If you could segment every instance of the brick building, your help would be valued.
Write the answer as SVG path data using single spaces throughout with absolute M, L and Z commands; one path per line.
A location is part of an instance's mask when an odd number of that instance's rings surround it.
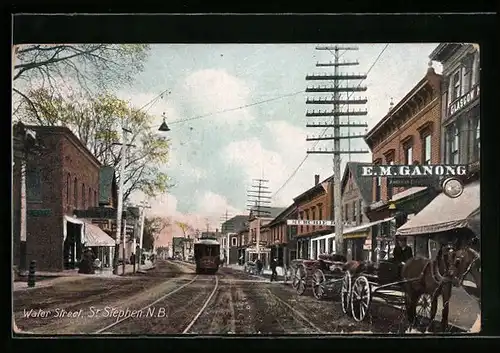
M 363 260 L 369 258 L 368 254 L 371 249 L 371 237 L 360 225 L 370 223 L 366 213 L 366 207 L 371 204 L 372 196 L 372 187 L 373 183 L 371 178 L 361 177 L 359 173 L 359 168 L 367 163 L 355 162 L 347 162 L 341 182 L 343 222 L 344 250 L 348 260 Z
M 469 44 L 442 43 L 430 55 L 431 60 L 439 61 L 443 66 L 442 99 L 442 112 L 441 117 L 442 127 L 441 150 L 442 162 L 449 164 L 468 164 L 471 171 L 475 172 L 479 171 L 480 141 L 480 76 L 479 53 L 475 45 Z
M 314 181 L 314 186 L 300 195 L 294 198 L 294 202 L 297 207 L 298 220 L 333 220 L 333 200 L 332 175 L 320 183 L 320 176 L 315 174 Z M 326 253 L 334 251 L 334 242 L 333 227 L 329 226 L 303 225 L 299 225 L 297 232 L 297 257 L 305 259 L 316 259 L 320 253 Z
M 434 69 L 430 66 L 426 74 L 410 91 L 402 100 L 389 110 L 388 114 L 372 129 L 367 133 L 365 140 L 372 152 L 372 164 L 436 164 L 440 163 L 441 118 L 441 75 L 435 73 Z M 386 218 L 392 214 L 387 205 L 394 203 L 387 201 L 402 202 L 410 198 L 417 208 L 422 206 L 415 203 L 416 198 L 429 189 L 424 187 L 400 188 L 389 187 L 387 178 L 379 177 L 373 179 L 372 204 L 367 214 L 370 219 L 375 220 Z
M 271 242 L 271 258 L 277 258 L 280 266 L 285 265 L 289 266 L 291 260 L 293 260 L 297 258 L 296 251 L 297 246 L 296 244 L 297 226 L 295 225 L 291 226 L 287 225 L 287 219 L 297 219 L 298 214 L 296 205 L 292 204 L 283 211 L 274 219 L 269 223 Z
M 283 212 L 284 208 L 274 207 L 270 207 L 262 210 L 261 212 L 266 213 L 259 216 L 257 215 L 258 211 L 252 209 L 248 218 L 248 227 L 249 231 L 248 236 L 248 246 L 245 250 L 245 261 L 254 261 L 258 257 L 258 253 L 260 253 L 260 258 L 266 267 L 270 264 L 271 246 L 271 236 L 270 229 L 268 225 L 277 215 Z M 259 249 L 256 248 L 258 244 Z
M 248 223 L 247 223 L 244 228 L 240 229 L 238 233 L 237 234 L 237 244 L 236 248 L 237 248 L 238 263 L 243 266 L 245 259 L 245 252 L 247 248 L 248 248 L 250 243 L 249 238 L 249 232 Z
M 372 152 L 372 158 L 373 164 L 439 164 L 441 160 L 441 87 L 442 77 L 429 65 L 426 75 L 410 90 L 402 100 L 389 110 L 388 114 L 366 135 L 365 140 Z M 372 204 L 368 207 L 366 212 L 371 221 L 381 221 L 395 218 L 380 224 L 375 231 L 374 237 L 377 241 L 377 252 L 382 251 L 384 257 L 391 253 L 394 242 L 391 238 L 395 231 L 399 227 L 425 207 L 438 194 L 435 186 L 389 187 L 387 178 L 379 177 L 373 179 Z M 409 237 L 408 244 L 414 248 L 414 253 L 420 254 L 425 252 L 426 243 L 418 243 L 422 239 Z
M 471 44 L 441 43 L 430 55 L 431 60 L 441 61 L 443 67 L 442 100 L 442 151 L 441 155 L 445 164 L 468 164 L 468 174 L 462 180 L 465 186 L 462 194 L 458 197 L 453 199 L 441 193 L 420 212 L 397 230 L 399 234 L 418 238 L 420 234 L 432 234 L 434 239 L 429 242 L 429 256 L 434 257 L 438 248 L 435 242 L 450 237 L 454 240 L 465 239 L 476 236 L 480 239 L 481 235 L 480 208 L 480 183 L 479 179 L 480 165 L 480 67 L 478 46 Z M 465 282 L 474 283 L 474 278 L 468 278 Z M 475 243 L 476 250 L 480 251 L 479 243 Z
M 81 221 L 72 217 L 75 210 L 98 205 L 99 171 L 101 166 L 99 162 L 67 127 L 51 127 L 31 126 L 46 148 L 43 153 L 36 158 L 31 158 L 26 161 L 26 186 L 27 222 L 26 255 L 28 261 L 37 260 L 37 269 L 44 270 L 62 270 L 66 268 L 73 268 L 81 257 L 84 225 Z M 89 226 L 88 231 L 100 232 L 94 226 Z

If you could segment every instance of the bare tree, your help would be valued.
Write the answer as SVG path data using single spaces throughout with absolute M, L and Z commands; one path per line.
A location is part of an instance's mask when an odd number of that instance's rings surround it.
M 71 129 L 97 159 L 104 165 L 109 165 L 118 170 L 118 165 L 121 159 L 120 146 L 116 145 L 119 140 L 121 122 L 125 120 L 132 133 L 128 139 L 128 143 L 136 146 L 128 149 L 124 178 L 124 200 L 128 199 L 132 192 L 139 190 L 152 197 L 164 192 L 171 186 L 169 176 L 160 168 L 168 162 L 170 144 L 168 140 L 158 136 L 152 125 L 154 117 L 144 112 L 134 108 L 130 108 L 128 103 L 111 94 L 101 94 L 92 98 L 87 98 L 76 95 L 63 96 L 59 94 L 52 94 L 44 88 L 27 91 L 27 96 L 31 104 L 24 104 L 18 113 L 24 121 L 35 125 L 54 126 L 65 126 Z
M 25 92 L 36 87 L 45 89 L 51 94 L 61 93 L 64 88 L 74 90 L 71 84 L 61 88 L 61 83 L 70 81 L 77 86 L 79 91 L 91 96 L 106 90 L 110 87 L 115 87 L 130 83 L 134 75 L 143 69 L 143 64 L 149 53 L 150 49 L 149 45 L 111 44 L 57 44 L 53 45 L 37 44 L 16 46 L 14 50 L 13 85 L 13 91 L 18 97 L 17 102 L 32 105 L 30 98 Z M 14 116 L 19 107 L 13 107 Z

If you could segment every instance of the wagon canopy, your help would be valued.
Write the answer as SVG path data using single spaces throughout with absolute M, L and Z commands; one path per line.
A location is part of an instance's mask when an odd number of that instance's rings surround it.
M 442 193 L 429 203 L 426 207 L 397 230 L 397 235 L 406 235 L 411 236 L 415 235 L 441 232 L 461 228 L 468 228 L 478 235 L 480 234 L 480 183 L 476 182 L 465 186 L 462 195 L 456 198 L 451 198 Z

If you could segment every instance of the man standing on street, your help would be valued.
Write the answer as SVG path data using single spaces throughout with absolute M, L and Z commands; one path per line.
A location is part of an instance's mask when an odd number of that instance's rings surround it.
M 278 278 L 277 271 L 276 271 L 278 263 L 277 260 L 277 258 L 273 258 L 270 265 L 272 272 L 270 281 L 276 280 L 277 282 Z

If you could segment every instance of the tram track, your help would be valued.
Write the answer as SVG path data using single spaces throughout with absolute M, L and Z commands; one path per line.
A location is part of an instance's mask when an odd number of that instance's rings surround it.
M 125 315 L 114 322 L 103 327 L 96 331 L 95 334 L 129 334 L 133 333 L 150 334 L 169 334 L 180 333 L 187 334 L 205 311 L 219 287 L 219 280 L 217 276 L 207 277 L 196 275 L 192 280 L 168 292 L 149 304 L 135 311 L 129 315 Z M 207 286 L 207 282 L 214 284 Z M 195 305 L 201 303 L 201 306 Z M 193 309 L 197 310 L 193 313 Z
M 284 300 L 279 297 L 273 293 L 270 289 L 266 289 L 269 296 L 271 298 L 281 305 L 285 307 L 289 312 L 294 313 L 290 316 L 292 316 L 295 322 L 300 322 L 303 328 L 306 332 L 302 333 L 320 334 L 324 334 L 326 333 L 302 314 L 301 312 L 294 308 Z M 289 330 L 284 326 L 281 318 L 278 322 L 285 332 Z

